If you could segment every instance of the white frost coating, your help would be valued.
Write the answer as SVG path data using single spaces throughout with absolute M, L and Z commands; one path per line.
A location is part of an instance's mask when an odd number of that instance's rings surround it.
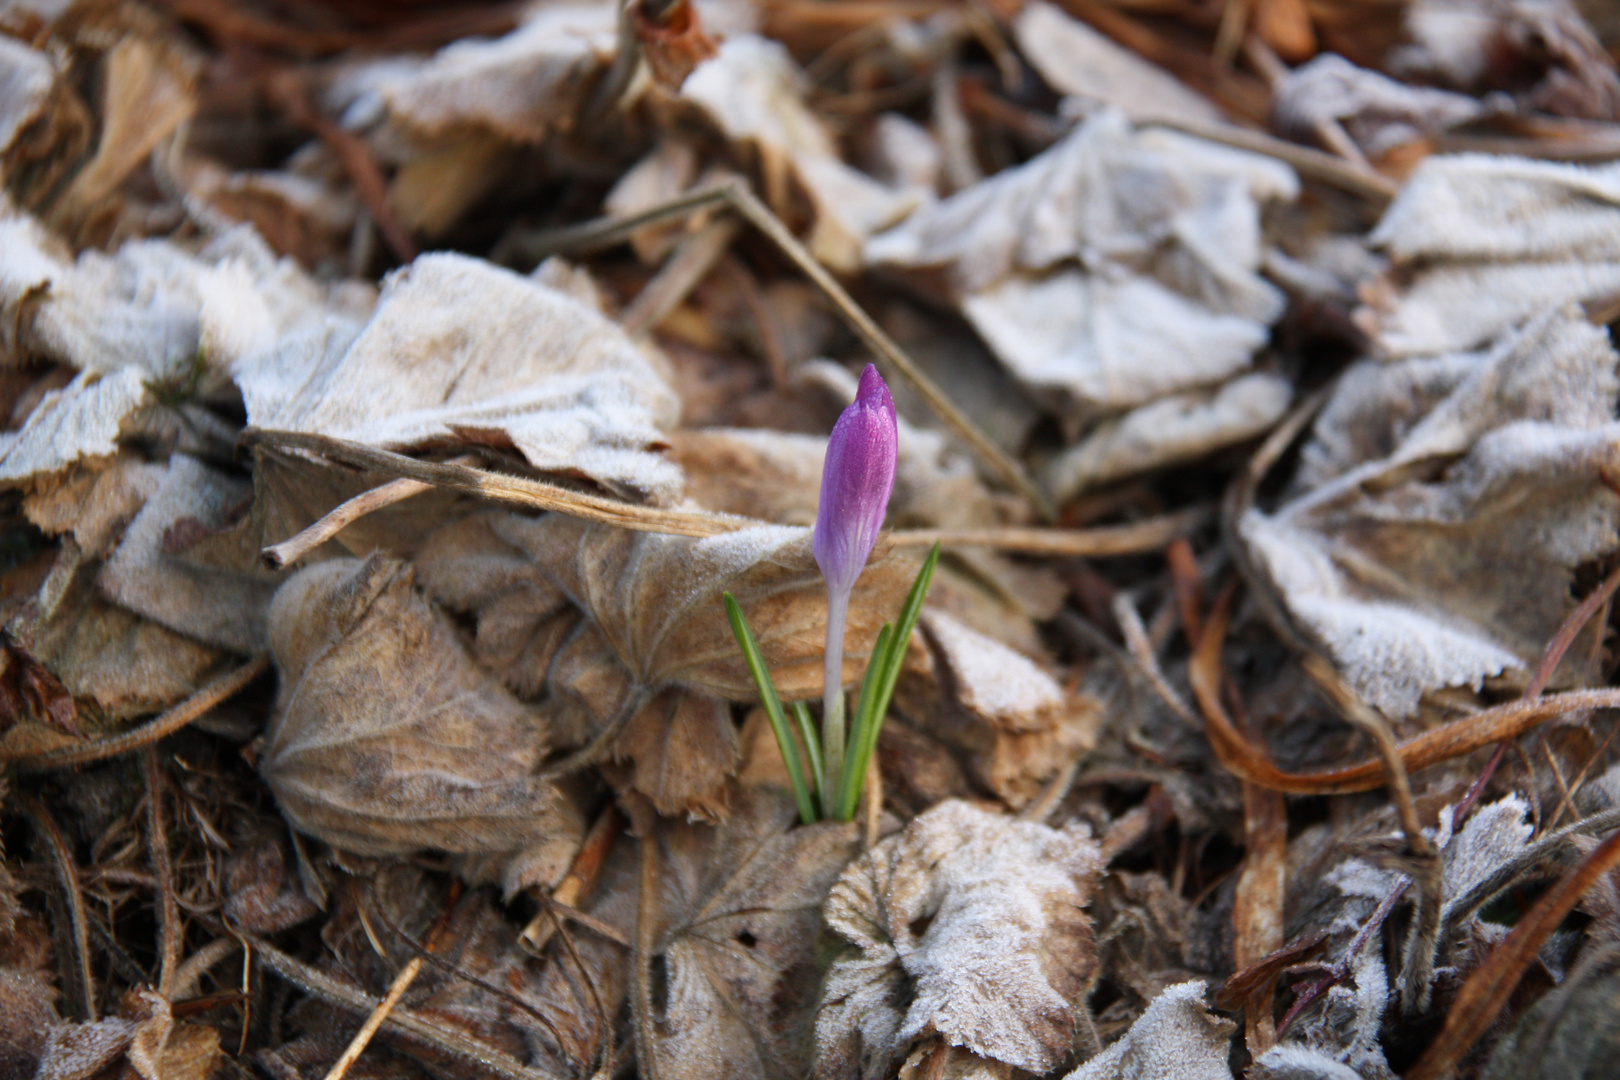
M 8 150 L 20 131 L 39 116 L 46 108 L 50 91 L 55 81 L 55 69 L 48 56 L 8 36 L 0 36 L 0 153 Z
M 1359 316 L 1389 356 L 1406 356 L 1476 347 L 1548 307 L 1608 296 L 1620 289 L 1620 164 L 1589 166 L 1533 161 L 1504 155 L 1434 155 L 1422 161 L 1370 237 L 1372 243 L 1388 251 L 1399 266 L 1373 293 Z
M 870 240 L 865 251 L 866 262 L 933 281 L 944 276 L 968 320 L 1005 367 L 1042 403 L 1075 427 L 1171 395 L 1219 384 L 1246 370 L 1286 305 L 1283 293 L 1262 276 L 1261 203 L 1295 198 L 1299 183 L 1290 169 L 1273 161 L 1165 130 L 1134 130 L 1121 112 L 1110 108 L 1097 113 L 1046 152 L 915 213 L 900 225 Z
M 680 470 L 659 453 L 663 429 L 678 416 L 678 400 L 655 367 L 615 324 L 574 298 L 484 262 L 457 254 L 425 255 L 388 279 L 371 318 L 350 343 L 341 320 L 313 329 L 239 366 L 236 375 L 252 425 L 315 432 L 400 450 L 474 433 L 506 437 L 538 469 L 586 476 L 622 493 L 668 501 L 679 493 Z
M 1168 986 L 1148 1007 L 1121 1039 L 1066 1076 L 1068 1080 L 1233 1080 L 1227 1062 L 1234 1023 L 1210 1014 L 1204 1003 L 1204 982 L 1194 980 Z
M 876 232 L 895 224 L 932 196 L 926 188 L 892 189 L 844 163 L 828 130 L 803 101 L 804 79 L 782 44 L 747 33 L 722 42 L 718 54 L 698 66 L 682 85 L 681 96 L 701 108 L 728 139 L 754 144 L 767 161 L 791 165 L 815 208 L 815 220 L 807 245 L 816 256 L 840 272 L 859 270 L 863 243 Z
M 1045 473 L 1047 488 L 1060 500 L 1069 500 L 1086 489 L 1141 472 L 1193 460 L 1215 449 L 1263 434 L 1286 413 L 1293 391 L 1288 379 L 1260 371 L 1236 377 L 1213 392 L 1179 394 L 1159 399 L 1101 424 L 1092 433 L 1054 458 Z
M 922 615 L 924 626 L 938 648 L 955 680 L 955 689 L 961 704 L 998 727 L 1009 730 L 1035 730 L 1048 726 L 1064 706 L 1063 688 L 1031 660 L 993 639 L 976 632 L 941 611 L 929 610 Z
M 1319 1050 L 1296 1044 L 1286 1044 L 1273 1047 L 1258 1060 L 1252 1073 L 1253 1080 L 1364 1080 L 1360 1073 Z
M 1150 278 L 1132 277 L 1116 280 L 1069 269 L 1044 278 L 1011 277 L 963 300 L 963 313 L 1008 369 L 1041 398 L 1074 415 L 1087 416 L 1140 406 L 1161 396 L 1221 381 L 1242 371 L 1266 339 L 1265 325 L 1249 319 L 1212 312 Z
M 1055 1068 L 1069 1051 L 1075 1019 L 1074 1005 L 1096 961 L 1091 928 L 1080 910 L 1101 867 L 1098 851 L 1081 825 L 1059 830 L 997 814 L 959 800 L 946 800 L 914 819 L 904 832 L 881 843 L 847 869 L 829 896 L 825 914 L 829 926 L 859 950 L 833 963 L 817 1020 L 818 1071 L 829 1078 L 888 1075 L 913 1042 L 932 1033 L 985 1059 L 1038 1073 Z
M 565 3 L 541 7 L 522 26 L 495 40 L 468 39 L 448 45 L 419 67 L 387 68 L 375 89 L 394 117 L 430 136 L 464 125 L 480 125 L 516 142 L 539 142 L 562 118 L 573 115 L 572 102 L 587 89 L 588 80 L 612 53 L 616 38 L 615 6 L 608 3 Z
M 33 476 L 50 474 L 84 460 L 108 457 L 116 452 L 118 438 L 126 422 L 152 401 L 143 371 L 128 366 L 106 376 L 91 372 L 82 373 L 64 388 L 47 393 L 0 457 L 0 484 L 21 481 Z
M 1039 0 L 1026 6 L 1013 23 L 1013 31 L 1020 50 L 1049 86 L 1061 93 L 1116 106 L 1135 122 L 1166 118 L 1210 122 L 1224 120 L 1218 108 L 1163 69 L 1147 61 L 1049 3 Z
M 1477 810 L 1444 848 L 1442 924 L 1449 919 L 1456 901 L 1495 873 L 1501 867 L 1514 861 L 1528 846 L 1534 828 L 1526 821 L 1529 805 L 1519 795 L 1511 795 Z
M 1597 477 L 1620 464 L 1620 427 L 1612 412 L 1620 384 L 1616 355 L 1602 331 L 1568 308 L 1545 313 L 1486 353 L 1360 365 L 1347 373 L 1319 420 L 1290 499 L 1272 514 L 1251 510 L 1238 522 L 1238 536 L 1300 631 L 1331 655 L 1352 686 L 1371 704 L 1393 715 L 1409 715 L 1423 694 L 1445 686 L 1478 687 L 1483 679 L 1526 667 L 1538 657 L 1568 610 L 1573 568 L 1616 547 L 1616 501 Z

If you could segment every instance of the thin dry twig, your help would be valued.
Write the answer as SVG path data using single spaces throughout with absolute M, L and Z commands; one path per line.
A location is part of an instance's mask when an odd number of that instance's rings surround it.
M 270 668 L 269 656 L 259 656 L 201 688 L 189 698 L 165 712 L 147 724 L 114 737 L 98 740 L 84 745 L 17 757 L 10 760 L 19 768 L 31 770 L 51 769 L 85 765 L 147 747 L 194 722 L 250 684 Z
M 24 810 L 40 829 L 50 848 L 61 882 L 69 914 L 79 987 L 75 988 L 82 992 L 82 1007 L 87 1020 L 94 1023 L 98 1017 L 95 1001 L 95 987 L 90 960 L 88 919 L 78 872 L 69 847 L 53 817 L 41 801 L 29 794 L 19 793 Z
M 658 1061 L 652 1010 L 652 977 L 651 966 L 656 940 L 656 917 L 659 861 L 655 831 L 650 825 L 644 829 L 640 844 L 640 862 L 638 912 L 635 945 L 632 957 L 634 987 L 633 1014 L 637 1066 L 644 1069 L 648 1080 L 662 1080 Z
M 773 524 L 759 519 L 715 513 L 646 507 L 537 480 L 473 468 L 453 462 L 431 462 L 324 435 L 251 428 L 241 436 L 244 445 L 273 447 L 314 453 L 353 468 L 460 491 L 505 504 L 560 513 L 629 530 L 702 537 Z M 1155 550 L 1174 537 L 1201 527 L 1215 516 L 1212 507 L 1198 506 L 1126 525 L 1079 529 L 1013 528 L 956 530 L 908 529 L 885 534 L 893 546 L 928 547 L 937 542 L 947 547 L 980 547 L 1024 553 L 1100 557 L 1126 555 Z
M 624 823 L 615 804 L 610 803 L 591 826 L 568 872 L 544 900 L 547 907 L 534 917 L 519 936 L 519 943 L 527 952 L 537 956 L 541 954 L 555 932 L 557 916 L 550 906 L 554 904 L 567 910 L 573 909 L 594 890 L 608 857 Z
M 428 1021 L 403 1008 L 395 1007 L 384 1020 L 384 1026 L 395 1029 L 422 1040 L 435 1048 L 470 1062 L 508 1080 L 563 1080 L 553 1074 L 522 1063 L 490 1047 Z M 251 937 L 246 940 L 258 955 L 271 969 L 310 995 L 344 1006 L 358 1013 L 369 1014 L 379 1005 L 378 1000 L 307 965 L 258 937 Z
M 147 792 L 147 815 L 148 847 L 153 867 L 159 901 L 160 925 L 160 957 L 158 994 L 173 1001 L 174 984 L 180 962 L 183 931 L 174 886 L 174 874 L 171 861 L 162 806 L 164 784 L 155 749 L 149 745 L 142 752 Z
M 325 1080 L 341 1080 L 370 1043 L 372 1039 L 419 974 L 424 962 L 420 954 L 411 958 L 397 974 L 386 995 L 371 1013 L 327 1074 Z M 436 947 L 447 929 L 463 888 L 459 879 L 454 879 L 443 910 L 425 939 L 424 947 L 429 953 Z
M 372 513 L 416 495 L 433 489 L 434 485 L 416 480 L 402 477 L 384 483 L 345 501 L 312 524 L 288 539 L 262 549 L 259 557 L 269 569 L 278 570 L 290 565 L 335 536 L 350 524 Z M 450 464 L 469 466 L 479 460 L 470 454 L 450 459 Z

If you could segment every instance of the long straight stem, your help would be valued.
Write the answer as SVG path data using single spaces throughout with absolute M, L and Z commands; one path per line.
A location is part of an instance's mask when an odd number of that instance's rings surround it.
M 846 742 L 845 708 L 842 678 L 844 639 L 849 593 L 829 589 L 824 678 L 824 704 L 822 730 L 823 763 L 826 782 L 821 793 L 824 813 L 830 815 L 836 812 L 837 791 L 829 789 L 836 785 L 835 779 L 842 776 Z

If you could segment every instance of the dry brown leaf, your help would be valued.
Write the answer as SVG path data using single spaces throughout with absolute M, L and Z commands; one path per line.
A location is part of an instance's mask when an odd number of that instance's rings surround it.
M 910 681 L 901 697 L 901 709 L 929 735 L 964 752 L 975 779 L 1016 809 L 1028 803 L 1055 774 L 1094 746 L 1103 714 L 1101 704 L 1089 695 L 1069 693 L 1035 662 L 940 611 L 928 609 L 921 620 L 932 655 L 912 668 L 928 670 L 929 687 Z
M 795 806 L 785 791 L 757 787 L 733 792 L 733 812 L 722 826 L 665 822 L 656 833 L 660 862 L 656 956 L 667 970 L 667 992 L 656 1020 L 658 1072 L 669 1080 L 788 1080 L 802 1075 L 809 1047 L 821 906 L 831 883 L 859 848 L 858 828 L 827 823 L 795 827 Z
M 843 162 L 829 133 L 802 100 L 801 75 L 783 45 L 756 35 L 740 35 L 723 42 L 716 56 L 702 64 L 685 80 L 681 97 L 699 106 L 729 140 L 754 146 L 760 155 L 766 191 L 780 214 L 779 196 L 791 175 L 809 196 L 816 217 L 806 243 L 813 255 L 836 271 L 852 272 L 862 265 L 862 246 L 870 236 L 894 224 L 924 203 L 930 194 L 922 189 L 894 190 Z
M 1345 375 L 1304 451 L 1293 497 L 1271 514 L 1250 510 L 1237 528 L 1253 564 L 1278 595 L 1295 628 L 1334 659 L 1341 673 L 1367 702 L 1393 716 L 1409 715 L 1424 693 L 1448 686 L 1480 686 L 1481 679 L 1533 666 L 1570 607 L 1569 592 L 1574 568 L 1615 548 L 1616 500 L 1599 476 L 1619 464 L 1613 403 L 1620 388 L 1616 354 L 1603 331 L 1568 309 L 1540 316 L 1486 355 L 1455 355 L 1382 365 L 1365 361 Z M 1581 649 L 1575 648 L 1565 669 L 1578 678 Z
M 107 719 L 120 720 L 167 707 L 196 691 L 222 656 L 217 650 L 173 632 L 107 601 L 94 585 L 97 563 L 82 558 L 69 540 L 32 606 L 8 627 L 61 682 L 75 698 L 92 702 Z
M 982 1058 L 1039 1074 L 1052 1070 L 1068 1056 L 1078 1020 L 1076 1010 L 1097 961 L 1092 929 L 1083 911 L 1102 863 L 1084 825 L 1059 830 L 999 815 L 958 800 L 939 803 L 856 861 L 834 886 L 825 908 L 828 925 L 854 947 L 832 963 L 816 1024 L 817 1070 L 829 1080 L 859 1077 L 869 1080 L 889 1075 L 917 1040 L 935 1035 Z
M 162 42 L 126 34 L 107 51 L 101 65 L 102 98 L 99 142 L 93 157 L 78 171 L 69 187 L 51 209 L 51 221 L 72 235 L 90 216 L 108 213 L 108 200 L 129 174 L 196 112 L 194 90 L 199 68 L 195 58 L 183 54 L 177 42 Z
M 470 857 L 477 870 L 492 870 L 508 891 L 560 879 L 581 840 L 580 813 L 555 786 L 535 774 L 551 740 L 542 721 L 468 657 L 450 624 L 417 593 L 408 567 L 378 555 L 365 562 L 333 559 L 299 572 L 277 592 L 270 614 L 270 641 L 283 684 L 259 767 L 288 817 L 299 828 L 345 850 L 367 855 L 399 855 L 432 847 Z
M 509 514 L 499 511 L 470 514 L 439 529 L 428 537 L 413 559 L 417 580 L 428 595 L 452 612 L 471 615 L 475 621 L 473 654 L 522 698 L 535 698 L 542 692 L 553 658 L 580 619 L 577 611 L 522 548 L 500 537 L 496 525 Z
M 733 700 L 751 700 L 757 693 L 726 619 L 719 594 L 730 590 L 746 613 L 784 699 L 806 698 L 821 692 L 826 587 L 811 555 L 808 529 L 760 526 L 711 537 L 694 538 L 611 529 L 555 514 L 538 519 L 508 518 L 497 523 L 498 534 L 528 552 L 543 571 L 588 614 L 638 686 L 655 690 L 673 684 Z M 882 622 L 893 617 L 915 573 L 916 563 L 906 556 L 890 555 L 873 562 L 860 577 L 849 607 L 845 681 L 853 683 L 864 669 L 865 658 Z
M 629 497 L 669 502 L 680 489 L 679 470 L 659 453 L 680 405 L 658 370 L 617 326 L 573 297 L 477 259 L 452 254 L 425 255 L 388 279 L 370 320 L 361 328 L 335 321 L 291 337 L 234 370 L 253 426 L 319 433 L 401 451 L 464 443 L 512 448 L 538 470 L 588 479 Z

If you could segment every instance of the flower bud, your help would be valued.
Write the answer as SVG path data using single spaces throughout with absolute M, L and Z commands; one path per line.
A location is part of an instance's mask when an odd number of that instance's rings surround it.
M 898 439 L 896 413 L 889 389 L 873 364 L 868 364 L 861 377 L 855 401 L 841 414 L 831 434 L 824 465 L 819 505 L 813 537 L 813 553 L 832 594 L 848 594 L 866 563 L 884 519 L 895 478 Z

